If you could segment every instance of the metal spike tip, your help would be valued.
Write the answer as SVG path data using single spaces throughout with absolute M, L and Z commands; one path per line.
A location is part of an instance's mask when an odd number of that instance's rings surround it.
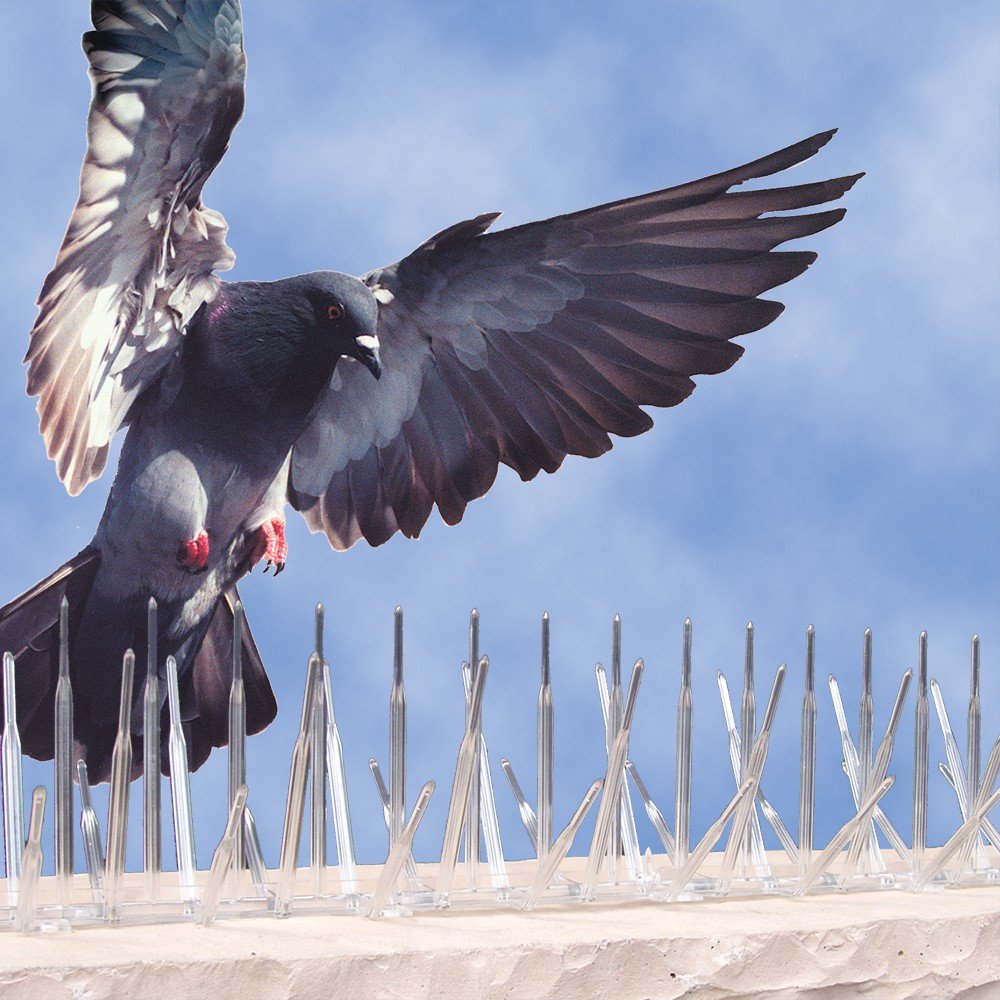
M 972 640 L 971 684 L 971 690 L 972 696 L 977 697 L 980 693 L 980 640 L 978 635 L 973 635 Z
M 394 611 L 393 650 L 393 684 L 401 684 L 403 679 L 403 631 L 404 621 L 402 608 L 397 606 Z
M 544 685 L 550 683 L 550 621 L 548 613 L 544 613 L 542 619 L 542 638 L 541 661 L 541 683 Z
M 806 652 L 805 675 L 805 687 L 807 692 L 813 691 L 815 684 L 815 629 L 811 624 L 806 631 Z
M 787 669 L 786 663 L 782 662 L 777 669 L 771 692 L 767 706 L 765 710 L 765 716 L 761 727 L 770 729 L 777 706 Z
M 621 616 L 616 614 L 613 620 L 612 637 L 612 685 L 620 685 L 621 681 Z
M 60 603 L 59 628 L 59 678 L 69 680 L 69 606 L 65 595 Z
M 690 687 L 692 670 L 692 634 L 690 626 L 686 624 L 684 628 L 682 647 L 681 676 L 680 679 L 682 690 Z
M 158 672 L 158 603 L 154 597 L 150 597 L 147 606 L 147 678 L 156 676 Z
M 638 693 L 644 670 L 644 661 L 640 658 L 635 662 L 627 694 L 623 715 L 622 727 L 630 730 Z
M 745 648 L 744 679 L 744 684 L 745 688 L 752 688 L 753 684 L 754 668 L 754 641 L 755 633 L 753 625 L 751 621 L 746 627 Z
M 323 603 L 317 603 L 314 612 L 314 632 L 315 636 L 314 641 L 315 651 L 322 662 L 324 655 L 325 609 Z

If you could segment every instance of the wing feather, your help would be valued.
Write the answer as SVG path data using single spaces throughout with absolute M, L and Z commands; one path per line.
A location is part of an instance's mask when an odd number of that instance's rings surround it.
M 41 432 L 59 475 L 71 493 L 77 493 L 102 472 L 112 436 L 128 420 L 130 409 L 171 360 L 193 315 L 217 290 L 216 272 L 233 266 L 224 218 L 201 203 L 202 186 L 225 152 L 231 134 L 242 113 L 245 66 L 239 0 L 93 0 L 93 29 L 83 40 L 94 84 L 79 198 L 54 267 L 43 284 L 26 357 L 29 394 L 37 396 Z
M 820 232 L 842 219 L 844 208 L 790 215 L 771 215 L 825 204 L 842 196 L 861 175 L 805 184 L 744 191 L 730 190 L 743 182 L 780 172 L 809 158 L 833 136 L 829 131 L 732 170 L 670 189 L 495 233 L 486 233 L 496 214 L 483 215 L 443 230 L 401 261 L 364 277 L 379 294 L 383 378 L 376 384 L 360 366 L 342 366 L 293 453 L 289 498 L 314 530 L 323 530 L 335 548 L 347 548 L 361 538 L 379 545 L 397 532 L 417 536 L 436 505 L 447 524 L 461 520 L 468 502 L 488 492 L 502 463 L 526 480 L 558 468 L 569 453 L 595 457 L 612 448 L 611 435 L 637 436 L 653 424 L 643 406 L 673 406 L 688 398 L 695 386 L 692 376 L 726 371 L 744 352 L 732 339 L 765 327 L 780 315 L 783 305 L 758 297 L 804 272 L 817 257 L 810 251 L 775 251 L 781 243 Z

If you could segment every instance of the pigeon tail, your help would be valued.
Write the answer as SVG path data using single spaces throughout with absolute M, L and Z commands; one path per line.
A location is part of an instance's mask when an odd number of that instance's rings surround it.
M 98 549 L 90 546 L 16 600 L 0 609 L 0 651 L 14 654 L 18 728 L 24 753 L 40 762 L 53 759 L 55 698 L 59 667 L 59 609 L 64 596 L 69 603 L 70 676 L 73 687 L 75 756 L 86 761 L 91 784 L 110 779 L 111 756 L 116 736 L 122 654 L 127 647 L 136 652 L 133 712 L 133 779 L 142 774 L 142 718 L 146 668 L 146 598 L 140 597 L 123 602 L 102 599 L 93 585 L 102 558 Z M 169 715 L 166 707 L 165 657 L 174 654 L 179 667 L 181 710 L 191 772 L 200 768 L 214 748 L 228 744 L 228 704 L 232 679 L 234 607 L 238 597 L 235 587 L 218 599 L 213 611 L 178 645 L 165 638 L 171 624 L 170 604 L 161 604 L 159 622 L 162 770 L 168 776 Z M 248 626 L 242 630 L 242 658 L 249 736 L 262 731 L 276 717 L 277 705 L 259 653 Z M 4 710 L 0 691 L 0 719 Z

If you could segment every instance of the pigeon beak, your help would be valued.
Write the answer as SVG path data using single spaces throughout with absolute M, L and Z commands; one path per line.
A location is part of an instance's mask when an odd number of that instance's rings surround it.
M 369 370 L 376 380 L 380 378 L 382 371 L 379 340 L 376 336 L 363 335 L 356 338 L 355 343 L 357 347 L 357 359 Z

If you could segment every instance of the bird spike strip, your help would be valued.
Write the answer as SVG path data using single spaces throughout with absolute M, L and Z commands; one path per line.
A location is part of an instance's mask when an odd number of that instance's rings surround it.
M 330 671 L 323 649 L 323 610 L 320 605 L 291 765 L 280 856 L 268 870 L 251 810 L 253 784 L 246 773 L 244 708 L 240 658 L 234 661 L 230 715 L 227 822 L 208 871 L 196 870 L 192 805 L 174 659 L 158 663 L 154 643 L 150 645 L 150 672 L 134 679 L 134 656 L 126 653 L 105 848 L 91 800 L 85 763 L 69 759 L 73 744 L 68 651 L 62 642 L 54 724 L 54 851 L 48 860 L 40 838 L 47 791 L 34 789 L 26 832 L 21 750 L 16 717 L 14 656 L 4 653 L 5 713 L 0 751 L 7 891 L 0 893 L 0 925 L 19 932 L 62 930 L 84 925 L 188 921 L 206 925 L 237 916 L 284 917 L 318 911 L 376 918 L 435 908 L 583 905 L 591 901 L 644 899 L 651 905 L 676 905 L 718 896 L 778 894 L 793 898 L 815 893 L 874 890 L 917 891 L 955 886 L 1000 886 L 1000 832 L 989 814 L 1000 801 L 1000 736 L 982 764 L 979 638 L 973 637 L 965 753 L 953 730 L 939 683 L 928 676 L 927 635 L 919 636 L 915 674 L 905 670 L 882 738 L 874 725 L 872 636 L 864 633 L 857 734 L 851 731 L 837 678 L 828 677 L 844 772 L 854 805 L 828 844 L 814 843 L 817 700 L 814 629 L 806 630 L 798 815 L 794 835 L 765 795 L 762 782 L 787 665 L 780 664 L 760 723 L 755 698 L 753 624 L 746 626 L 743 684 L 738 707 L 723 673 L 717 674 L 733 798 L 696 841 L 691 830 L 693 700 L 691 621 L 682 631 L 675 762 L 642 762 L 643 773 L 663 776 L 674 769 L 675 801 L 666 813 L 656 804 L 628 750 L 644 662 L 638 660 L 627 685 L 622 681 L 621 618 L 612 623 L 611 678 L 599 662 L 595 669 L 603 723 L 598 734 L 606 765 L 587 788 L 573 789 L 571 817 L 554 816 L 555 693 L 550 662 L 550 617 L 542 618 L 542 668 L 537 703 L 536 804 L 528 802 L 509 759 L 499 758 L 536 860 L 512 862 L 504 856 L 483 714 L 490 658 L 480 654 L 480 618 L 475 610 L 470 618 L 468 658 L 459 671 L 465 694 L 465 724 L 450 794 L 437 796 L 438 809 L 447 800 L 447 818 L 440 858 L 418 865 L 413 853 L 414 836 L 430 805 L 436 782 L 425 780 L 412 811 L 406 813 L 406 699 L 403 681 L 403 615 L 396 608 L 390 692 L 389 785 L 374 757 L 369 759 L 388 836 L 383 865 L 357 866 L 342 742 L 336 720 Z M 130 714 L 160 703 L 159 685 L 166 689 L 170 720 L 171 808 L 178 862 L 175 873 L 163 869 L 160 849 L 162 822 L 158 767 L 140 812 L 128 811 L 132 733 L 158 734 L 159 718 L 132 721 Z M 897 778 L 890 770 L 912 675 L 916 692 L 913 716 L 912 842 L 908 845 L 880 803 Z M 930 790 L 949 787 L 957 799 L 961 823 L 940 848 L 926 845 Z M 930 782 L 927 744 L 932 705 L 942 732 L 948 762 L 937 764 L 945 782 Z M 637 790 L 659 844 L 642 854 L 629 789 Z M 142 819 L 143 870 L 124 871 L 127 826 Z M 596 819 L 587 855 L 568 856 L 581 826 L 596 803 Z M 85 851 L 74 876 L 71 830 L 81 827 Z M 763 828 L 773 830 L 781 851 L 765 851 Z M 308 867 L 299 867 L 300 841 L 309 835 Z M 236 607 L 237 640 L 243 627 L 242 608 Z M 136 682 L 144 683 L 144 698 L 132 698 Z M 156 604 L 150 604 L 149 623 L 155 629 Z M 327 844 L 327 816 L 334 835 Z

